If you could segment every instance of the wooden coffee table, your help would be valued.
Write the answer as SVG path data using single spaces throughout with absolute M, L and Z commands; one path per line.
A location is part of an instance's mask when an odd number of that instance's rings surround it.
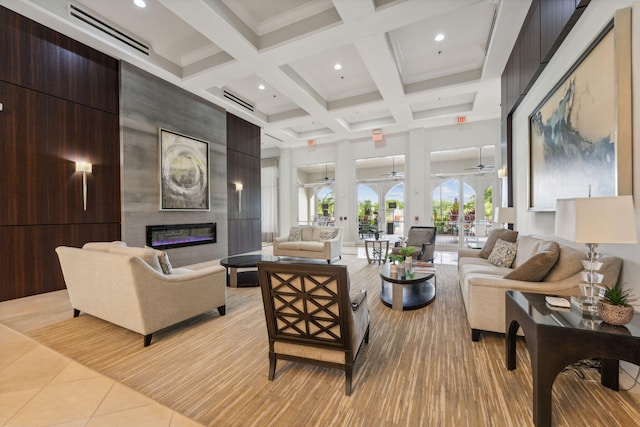
M 227 274 L 227 286 L 234 287 L 250 287 L 259 286 L 259 281 L 258 272 L 255 270 L 258 262 L 266 261 L 268 262 L 279 261 L 279 257 L 271 255 L 254 254 L 256 255 L 242 255 L 229 257 L 220 260 L 220 264 L 226 268 Z M 249 271 L 238 272 L 239 269 L 253 269 Z
M 381 289 L 380 298 L 383 304 L 395 310 L 401 311 L 418 309 L 424 307 L 434 301 L 435 297 L 435 287 L 431 280 L 435 278 L 435 272 L 421 272 L 415 271 L 409 274 L 405 274 L 403 269 L 398 270 L 403 273 L 391 274 L 390 269 L 391 263 L 383 264 L 380 272 L 381 282 Z

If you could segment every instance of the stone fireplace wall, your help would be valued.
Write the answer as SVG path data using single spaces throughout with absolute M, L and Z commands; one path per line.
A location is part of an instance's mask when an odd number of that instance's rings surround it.
M 131 246 L 144 246 L 146 242 L 146 225 L 217 222 L 217 243 L 172 249 L 167 250 L 173 265 L 178 266 L 226 257 L 228 248 L 227 209 L 227 149 L 226 112 L 221 108 L 129 64 L 121 62 L 121 121 L 122 143 L 122 205 L 123 209 L 122 238 Z M 209 142 L 210 158 L 210 211 L 160 211 L 159 162 L 159 127 Z

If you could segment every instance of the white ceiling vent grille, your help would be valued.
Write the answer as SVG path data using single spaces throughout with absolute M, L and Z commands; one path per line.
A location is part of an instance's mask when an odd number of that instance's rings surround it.
M 225 89 L 223 89 L 223 97 L 237 104 L 247 110 L 253 112 L 255 108 L 252 104 L 246 101 L 234 94 Z
M 70 15 L 116 40 L 142 53 L 147 56 L 149 56 L 150 48 L 147 44 L 136 39 L 132 36 L 106 22 L 101 18 L 96 17 L 86 10 L 82 9 L 76 5 L 69 3 L 69 11 Z

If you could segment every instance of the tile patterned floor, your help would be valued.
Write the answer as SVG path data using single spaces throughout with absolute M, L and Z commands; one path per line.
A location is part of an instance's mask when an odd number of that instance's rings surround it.
M 63 426 L 67 427 L 84 426 L 93 427 L 126 425 L 163 427 L 194 427 L 200 424 L 138 393 L 39 344 L 31 339 L 0 324 L 0 340 L 2 347 L 0 354 L 0 426 Z

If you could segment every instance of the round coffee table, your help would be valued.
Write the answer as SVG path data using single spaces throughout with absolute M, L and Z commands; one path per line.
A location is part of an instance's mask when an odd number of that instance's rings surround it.
M 399 273 L 392 274 L 390 271 L 391 264 L 386 264 L 382 266 L 380 273 L 381 281 L 381 287 L 380 298 L 383 304 L 395 310 L 401 311 L 418 309 L 430 304 L 435 298 L 435 286 L 430 280 L 436 276 L 433 272 L 414 272 L 407 274 L 404 273 L 404 269 L 398 269 Z
M 242 255 L 229 257 L 220 260 L 220 264 L 226 268 L 227 274 L 227 286 L 234 287 L 250 287 L 259 286 L 259 279 L 257 270 L 238 272 L 239 269 L 254 269 L 257 267 L 257 263 L 263 261 L 279 261 L 279 257 L 271 255 L 254 254 L 256 255 Z

